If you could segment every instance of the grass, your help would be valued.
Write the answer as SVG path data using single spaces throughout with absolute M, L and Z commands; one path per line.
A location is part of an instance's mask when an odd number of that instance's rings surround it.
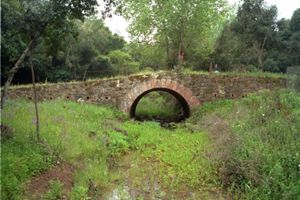
M 102 198 L 114 188 L 124 184 L 136 189 L 142 195 L 141 191 L 153 193 L 161 198 L 174 199 L 187 199 L 191 193 L 195 199 L 217 199 L 216 192 L 221 200 L 228 191 L 233 199 L 297 199 L 300 195 L 300 97 L 295 93 L 283 90 L 275 92 L 266 91 L 238 100 L 224 100 L 205 104 L 194 111 L 190 119 L 169 129 L 162 128 L 157 122 L 139 122 L 130 120 L 123 114 L 113 108 L 82 104 L 61 100 L 43 102 L 39 104 L 41 119 L 41 135 L 51 150 L 36 142 L 34 132 L 34 105 L 27 101 L 8 101 L 2 113 L 2 123 L 13 128 L 14 137 L 7 140 L 1 140 L 1 199 L 24 199 L 24 191 L 28 182 L 33 176 L 37 176 L 56 164 L 58 161 L 68 163 L 74 168 L 73 185 L 68 198 L 74 199 Z M 46 199 L 54 199 L 61 194 L 62 187 L 64 183 L 52 181 L 49 185 L 49 191 L 41 195 Z
M 47 169 L 51 166 L 53 158 L 48 152 L 39 145 L 34 142 L 30 136 L 19 137 L 17 136 L 12 140 L 8 141 L 1 145 L 1 199 L 22 199 L 21 196 L 25 182 L 35 175 L 42 171 Z
M 7 107 L 3 110 L 2 123 L 14 128 L 14 138 L 2 144 L 2 151 L 3 159 L 1 160 L 2 172 L 2 196 L 4 200 L 13 193 L 12 199 L 18 199 L 22 194 L 22 188 L 24 188 L 24 183 L 32 176 L 44 171 L 59 160 L 66 162 L 71 163 L 76 167 L 82 166 L 86 172 L 85 176 L 82 175 L 78 183 L 86 186 L 89 178 L 96 182 L 108 177 L 102 175 L 108 172 L 105 160 L 106 150 L 101 140 L 95 140 L 90 138 L 90 133 L 95 132 L 96 136 L 102 134 L 98 131 L 103 129 L 102 124 L 104 120 L 108 120 L 113 117 L 119 116 L 116 111 L 108 108 L 101 108 L 96 109 L 92 106 L 61 101 L 45 102 L 40 105 L 41 121 L 41 133 L 42 137 L 50 147 L 53 152 L 46 152 L 45 148 L 34 141 L 34 125 L 33 104 L 25 101 L 12 101 L 7 103 Z M 103 174 L 93 174 L 93 177 L 89 177 L 90 171 L 90 163 L 94 163 Z
M 2 142 L 2 153 L 3 157 L 1 161 L 2 175 L 2 199 L 22 199 L 26 183 L 31 177 L 42 173 L 59 161 L 69 163 L 75 168 L 74 178 L 74 185 L 69 198 L 76 199 L 91 195 L 90 187 L 91 183 L 99 192 L 91 194 L 98 198 L 106 192 L 115 181 L 120 179 L 120 174 L 111 172 L 115 162 L 124 155 L 136 152 L 140 158 L 146 158 L 150 161 L 154 159 L 161 165 L 157 172 L 160 179 L 164 179 L 164 187 L 173 187 L 184 184 L 194 188 L 203 180 L 207 179 L 208 170 L 205 176 L 202 172 L 209 164 L 201 160 L 191 160 L 194 154 L 199 153 L 207 144 L 206 133 L 199 132 L 191 135 L 187 129 L 181 128 L 174 131 L 161 128 L 158 123 L 150 122 L 141 123 L 130 120 L 123 114 L 111 108 L 102 107 L 59 100 L 40 103 L 41 127 L 41 136 L 51 149 L 50 152 L 41 145 L 36 143 L 34 135 L 34 115 L 33 104 L 27 101 L 8 101 L 3 112 L 2 123 L 14 128 L 14 138 Z M 52 188 L 46 195 L 52 197 L 58 190 Z M 179 174 L 174 183 L 170 181 L 175 174 Z M 185 164 L 190 166 L 189 173 L 185 169 Z M 183 141 L 179 144 L 175 144 L 174 141 Z
M 281 73 L 263 72 L 259 71 L 253 72 L 242 72 L 234 71 L 222 72 L 222 71 L 218 73 L 212 73 L 212 75 L 217 76 L 232 76 L 249 77 L 261 77 L 278 78 L 287 78 L 289 77 L 285 74 Z M 187 74 L 202 75 L 209 75 L 209 72 L 207 71 L 197 71 L 186 68 L 186 69 L 183 70 L 183 73 L 189 75 Z
M 63 188 L 63 184 L 61 182 L 57 181 L 53 181 L 55 180 L 51 181 L 50 181 L 49 185 L 50 189 L 43 197 L 44 200 L 53 200 L 62 199 L 63 197 L 63 191 L 62 193 Z
M 159 165 L 159 169 L 158 172 L 166 187 L 170 186 L 171 183 L 173 187 L 178 187 L 181 185 L 186 185 L 193 188 L 199 187 L 209 181 L 209 175 L 213 175 L 210 169 L 209 163 L 200 158 L 203 151 L 207 147 L 208 141 L 207 134 L 202 132 L 191 133 L 185 128 L 178 128 L 174 130 L 163 129 L 156 123 L 147 122 L 139 125 L 134 128 L 130 127 L 132 133 L 136 138 L 132 141 L 131 148 L 138 150 L 144 158 L 153 162 Z

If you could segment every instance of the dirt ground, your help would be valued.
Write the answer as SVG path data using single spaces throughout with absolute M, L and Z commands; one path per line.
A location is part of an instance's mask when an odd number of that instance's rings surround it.
M 34 200 L 40 200 L 45 193 L 49 191 L 49 183 L 51 180 L 55 180 L 59 181 L 64 184 L 63 185 L 63 190 L 64 198 L 62 199 L 67 199 L 67 195 L 68 195 L 72 188 L 73 183 L 72 179 L 74 170 L 71 165 L 64 163 L 62 163 L 38 175 L 31 179 L 31 180 L 27 185 L 25 193 L 25 195 L 27 199 Z

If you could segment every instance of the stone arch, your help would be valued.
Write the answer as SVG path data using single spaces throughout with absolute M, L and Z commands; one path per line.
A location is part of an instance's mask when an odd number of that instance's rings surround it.
M 180 103 L 186 115 L 189 116 L 192 108 L 201 104 L 197 97 L 195 97 L 190 89 L 182 85 L 175 81 L 168 79 L 151 79 L 153 80 L 146 81 L 136 86 L 127 93 L 121 103 L 120 108 L 122 111 L 127 113 L 132 117 L 133 117 L 135 113 L 135 109 L 140 99 L 145 95 L 150 92 L 155 91 L 165 91 L 173 95 Z

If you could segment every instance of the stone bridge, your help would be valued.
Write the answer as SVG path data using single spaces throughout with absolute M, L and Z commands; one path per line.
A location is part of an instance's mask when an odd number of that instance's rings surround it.
M 275 90 L 286 86 L 286 80 L 282 78 L 259 77 L 214 74 L 178 74 L 171 72 L 161 72 L 157 73 L 138 75 L 133 75 L 125 77 L 94 80 L 90 80 L 83 82 L 72 82 L 52 84 L 41 84 L 37 85 L 37 92 L 39 100 L 50 100 L 60 98 L 89 103 L 114 106 L 134 117 L 136 107 L 140 99 L 146 94 L 152 91 L 159 90 L 168 92 L 175 96 L 181 104 L 186 116 L 189 116 L 193 108 L 200 105 L 205 102 L 213 101 L 219 99 L 233 99 L 243 97 L 248 94 L 264 89 Z M 12 99 L 21 98 L 32 99 L 32 89 L 31 85 L 11 87 L 8 93 L 8 97 Z

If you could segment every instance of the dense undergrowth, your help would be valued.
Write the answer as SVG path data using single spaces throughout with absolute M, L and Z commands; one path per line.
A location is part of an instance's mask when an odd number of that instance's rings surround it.
M 254 94 L 238 101 L 225 100 L 207 104 L 197 110 L 189 120 L 190 124 L 197 124 L 210 130 L 211 136 L 215 141 L 215 145 L 214 152 L 210 155 L 215 161 L 218 166 L 218 174 L 224 186 L 238 195 L 238 199 L 242 198 L 249 199 L 299 199 L 300 195 L 300 96 L 292 92 L 285 91 L 273 92 L 265 91 L 258 94 Z
M 69 199 L 84 199 L 102 197 L 108 192 L 113 185 L 122 183 L 126 169 L 116 170 L 122 160 L 127 159 L 131 166 L 128 172 L 135 184 L 140 184 L 150 177 L 157 179 L 165 193 L 180 194 L 187 188 L 194 193 L 193 199 L 204 197 L 198 195 L 207 191 L 224 189 L 224 195 L 229 191 L 231 197 L 235 199 L 298 199 L 300 194 L 300 97 L 294 93 L 287 91 L 270 92 L 266 91 L 236 101 L 226 100 L 205 104 L 194 111 L 190 119 L 169 129 L 162 128 L 157 122 L 138 122 L 130 120 L 123 114 L 111 108 L 82 104 L 60 100 L 45 102 L 40 103 L 42 137 L 51 150 L 36 142 L 34 132 L 34 107 L 32 103 L 25 101 L 8 101 L 2 114 L 2 123 L 13 128 L 14 137 L 5 141 L 1 139 L 1 199 L 23 199 L 28 182 L 32 176 L 37 176 L 60 162 L 67 163 L 74 166 L 73 185 L 68 195 Z M 45 199 L 54 199 L 61 193 L 62 183 L 51 182 L 48 192 L 41 196 Z M 164 194 L 166 198 L 180 199 L 180 196 Z

